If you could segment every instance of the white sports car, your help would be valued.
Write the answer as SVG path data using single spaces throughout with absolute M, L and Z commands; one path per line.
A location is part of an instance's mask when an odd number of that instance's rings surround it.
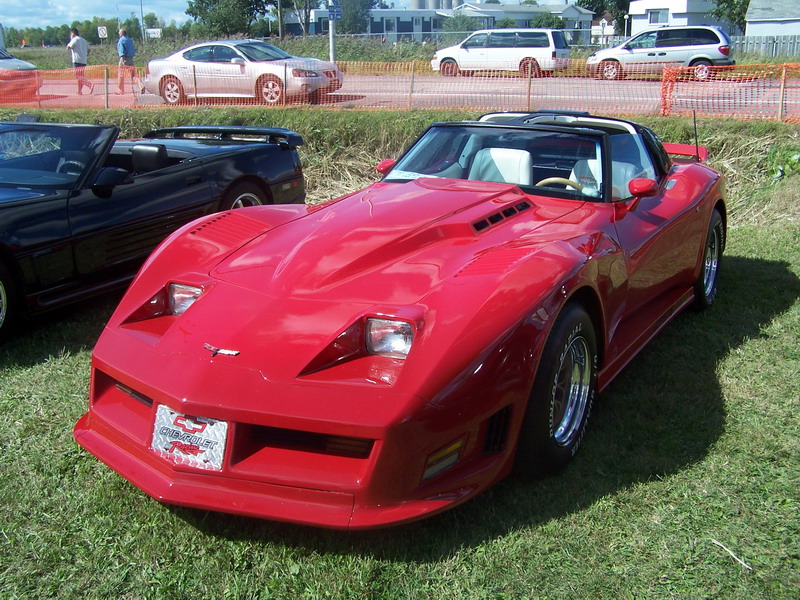
M 342 74 L 334 63 L 311 58 L 294 57 L 280 49 L 262 41 L 246 39 L 207 42 L 188 47 L 167 57 L 153 60 L 148 63 L 143 84 L 147 91 L 162 96 L 167 104 L 180 104 L 191 98 L 252 98 L 267 104 L 283 104 L 289 96 L 311 102 L 318 102 L 326 95 L 342 87 Z

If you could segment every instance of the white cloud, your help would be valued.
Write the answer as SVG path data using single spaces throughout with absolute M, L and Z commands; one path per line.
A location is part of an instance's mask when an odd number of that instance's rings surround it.
M 173 20 L 180 25 L 191 18 L 184 13 L 188 3 L 184 0 L 145 0 L 139 1 L 123 0 L 119 2 L 101 0 L 3 0 L 0 10 L 0 22 L 5 28 L 12 27 L 17 28 L 57 26 L 63 24 L 70 25 L 75 21 L 91 20 L 95 16 L 108 19 L 120 19 L 124 21 L 133 15 L 139 18 L 144 14 L 153 13 L 168 24 Z

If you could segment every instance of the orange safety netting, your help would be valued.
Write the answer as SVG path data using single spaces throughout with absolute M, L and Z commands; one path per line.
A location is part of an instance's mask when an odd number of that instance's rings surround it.
M 800 122 L 800 64 L 746 65 L 731 67 L 694 67 L 668 66 L 654 70 L 650 64 L 624 65 L 624 74 L 600 71 L 592 75 L 583 59 L 562 62 L 557 70 L 534 72 L 500 71 L 476 71 L 445 75 L 432 70 L 428 62 L 371 63 L 363 62 L 337 62 L 343 76 L 343 87 L 332 92 L 282 97 L 275 105 L 309 103 L 342 108 L 386 108 L 397 109 L 438 108 L 495 111 L 525 111 L 541 109 L 583 110 L 597 114 L 620 115 L 687 115 Z M 124 93 L 118 94 L 118 66 L 93 65 L 85 68 L 80 96 L 78 73 L 73 69 L 20 72 L 0 77 L 0 105 L 46 108 L 82 108 L 165 107 L 164 88 L 141 68 L 126 73 Z M 181 106 L 219 105 L 266 105 L 256 97 L 256 82 L 246 80 L 242 97 L 222 97 L 237 86 L 242 89 L 242 81 L 220 75 L 194 72 L 181 85 Z

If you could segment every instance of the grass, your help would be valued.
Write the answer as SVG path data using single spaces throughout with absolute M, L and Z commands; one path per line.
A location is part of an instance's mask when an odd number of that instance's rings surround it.
M 717 302 L 708 312 L 681 314 L 627 369 L 600 400 L 581 454 L 562 475 L 534 482 L 513 477 L 457 509 L 425 521 L 396 529 L 350 534 L 164 506 L 146 496 L 75 445 L 70 428 L 86 408 L 90 351 L 119 296 L 106 297 L 39 319 L 0 349 L 0 413 L 5 418 L 0 450 L 0 598 L 45 598 L 414 599 L 624 599 L 645 598 L 792 599 L 800 588 L 800 446 L 798 435 L 800 416 L 800 176 L 789 169 L 781 180 L 772 179 L 797 145 L 797 128 L 771 123 L 728 123 L 700 123 L 701 141 L 729 177 L 731 224 Z M 309 142 L 303 154 L 309 179 L 329 178 L 328 184 L 314 187 L 320 198 L 337 186 L 361 185 L 372 177 L 367 166 L 405 146 L 434 115 L 427 113 L 263 111 L 214 111 L 217 120 L 275 118 L 303 133 Z M 166 116 L 104 112 L 103 117 L 120 122 L 128 135 L 179 114 L 170 110 Z M 683 120 L 651 120 L 666 140 L 688 141 L 692 126 Z M 80 120 L 74 111 L 47 117 Z

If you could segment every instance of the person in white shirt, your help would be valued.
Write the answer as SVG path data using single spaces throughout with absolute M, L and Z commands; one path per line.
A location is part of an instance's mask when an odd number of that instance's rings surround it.
M 89 49 L 89 45 L 87 41 L 79 35 L 79 30 L 73 27 L 70 31 L 71 38 L 69 43 L 67 44 L 67 48 L 70 52 L 73 66 L 78 85 L 78 95 L 82 95 L 82 90 L 84 86 L 89 88 L 91 95 L 94 91 L 94 84 L 88 81 L 85 77 L 85 68 L 88 62 Z

